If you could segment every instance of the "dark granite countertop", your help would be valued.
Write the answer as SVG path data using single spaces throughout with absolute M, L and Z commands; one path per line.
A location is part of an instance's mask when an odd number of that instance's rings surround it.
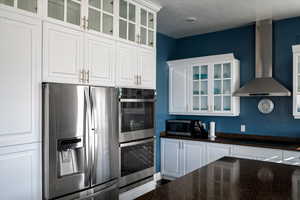
M 296 200 L 300 199 L 300 167 L 282 164 L 229 157 L 225 157 L 203 167 L 173 181 L 161 186 L 154 190 L 138 198 L 137 200 L 241 200 Z
M 277 137 L 269 136 L 251 135 L 239 134 L 217 133 L 217 137 L 214 139 L 216 140 L 198 138 L 181 136 L 170 136 L 165 134 L 165 132 L 162 132 L 160 137 L 165 138 L 176 139 L 189 140 L 207 142 L 216 143 L 229 144 L 259 147 L 277 149 L 295 151 L 300 151 L 300 139 L 298 138 Z

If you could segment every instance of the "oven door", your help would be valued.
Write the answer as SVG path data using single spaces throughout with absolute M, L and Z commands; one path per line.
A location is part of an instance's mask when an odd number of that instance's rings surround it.
M 120 144 L 120 160 L 121 177 L 119 183 L 121 187 L 125 186 L 143 179 L 153 175 L 154 173 L 154 160 L 155 146 L 155 142 L 154 138 L 149 139 L 128 143 Z
M 120 128 L 119 141 L 122 142 L 126 142 L 153 137 L 155 133 L 154 130 L 154 119 L 155 103 L 155 99 L 120 99 L 119 106 L 119 123 Z

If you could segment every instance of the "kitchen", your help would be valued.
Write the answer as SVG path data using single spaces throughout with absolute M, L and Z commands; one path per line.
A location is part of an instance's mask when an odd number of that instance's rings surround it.
M 197 199 L 211 198 L 216 187 L 212 187 L 214 167 L 230 171 L 233 190 L 237 193 L 250 184 L 243 175 L 251 177 L 258 183 L 261 179 L 268 183 L 273 180 L 275 186 L 280 181 L 285 184 L 278 199 L 297 199 L 299 187 L 297 183 L 299 159 L 297 148 L 299 144 L 298 73 L 300 34 L 300 4 L 296 1 L 268 1 L 257 5 L 234 1 L 227 3 L 214 1 L 208 2 L 159 0 L 153 1 L 138 0 L 130 1 L 106 0 L 98 1 L 52 0 L 43 1 L 3 0 L 0 4 L 1 45 L 0 50 L 1 101 L 0 130 L 1 199 L 134 199 L 150 191 L 143 199 L 174 198 L 168 191 L 176 191 L 176 185 L 184 183 L 192 190 L 193 185 L 198 184 L 200 188 L 211 188 L 209 192 L 199 188 Z M 208 139 L 166 135 L 166 120 L 181 120 L 200 120 L 210 135 L 215 128 L 216 138 Z M 254 97 L 244 97 L 245 93 L 233 94 L 250 81 L 264 76 L 275 79 L 285 91 L 260 92 Z M 278 194 L 277 186 L 273 188 L 252 187 L 254 194 L 266 192 L 270 195 Z M 85 134 L 67 137 L 63 131 L 61 139 L 58 133 L 69 128 L 75 128 Z M 99 127 L 90 126 L 86 132 L 76 121 L 85 118 L 91 124 L 99 123 Z M 223 199 L 239 199 L 238 194 L 224 194 Z M 194 199 L 186 193 L 182 191 L 177 199 Z M 175 180 L 161 186 L 155 184 L 161 179 Z M 71 181 L 73 175 L 81 178 L 78 184 Z M 142 141 L 146 143 L 134 144 L 136 148 L 129 146 L 134 141 Z M 261 26 L 265 31 L 256 33 L 256 28 Z M 138 173 L 126 177 L 131 169 Z M 54 141 L 53 146 L 46 140 L 48 136 Z M 85 144 L 90 144 L 85 151 L 81 152 Z M 264 197 L 249 195 L 256 200 Z M 95 164 L 85 171 L 90 162 Z M 269 84 L 262 83 L 258 89 Z M 238 187 L 237 181 L 245 183 Z M 261 166 L 268 169 L 260 171 Z

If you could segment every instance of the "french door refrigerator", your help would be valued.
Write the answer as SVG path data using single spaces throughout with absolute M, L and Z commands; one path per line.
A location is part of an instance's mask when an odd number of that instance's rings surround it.
M 118 198 L 119 155 L 118 132 L 118 117 L 117 88 L 94 87 L 81 85 L 50 83 L 43 83 L 43 188 L 43 195 L 44 199 L 59 199 L 64 200 L 75 199 L 104 200 L 108 199 L 113 200 Z

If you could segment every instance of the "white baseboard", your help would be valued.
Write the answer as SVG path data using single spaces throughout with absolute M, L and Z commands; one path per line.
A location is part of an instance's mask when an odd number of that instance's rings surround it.
M 162 177 L 161 172 L 157 172 L 159 173 L 154 174 L 154 181 L 156 181 L 156 182 L 162 179 Z
M 158 173 L 154 174 L 154 180 L 143 185 L 137 187 L 133 189 L 120 194 L 119 196 L 119 200 L 132 200 L 137 198 L 148 192 L 149 192 L 155 189 L 156 187 L 156 182 L 162 179 L 161 174 L 159 171 Z

